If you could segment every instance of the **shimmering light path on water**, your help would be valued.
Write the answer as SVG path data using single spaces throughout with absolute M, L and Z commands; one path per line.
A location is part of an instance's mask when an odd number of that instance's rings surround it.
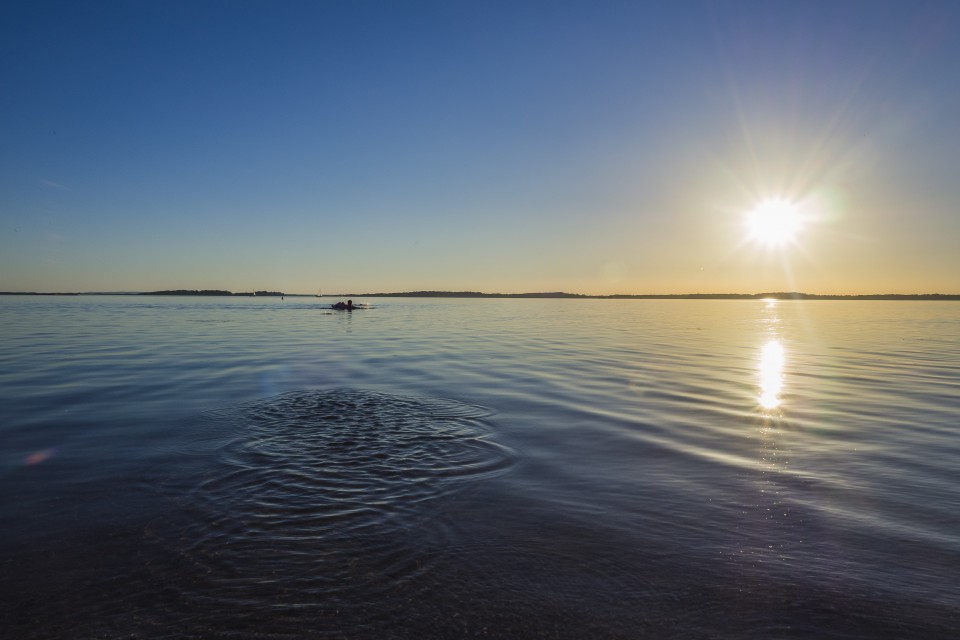
M 333 313 L 314 298 L 256 299 L 114 297 L 0 297 L 0 392 L 5 414 L 0 430 L 0 571 L 0 631 L 21 638 L 88 637 L 455 638 L 466 636 L 576 638 L 953 638 L 960 627 L 960 461 L 960 306 L 954 303 L 858 302 L 522 300 L 372 300 L 375 309 Z

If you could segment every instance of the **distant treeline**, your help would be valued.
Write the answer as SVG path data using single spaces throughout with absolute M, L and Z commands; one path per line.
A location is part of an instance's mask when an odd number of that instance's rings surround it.
M 149 292 L 143 292 L 137 295 L 159 295 L 182 296 L 243 296 L 247 297 L 258 296 L 271 296 L 280 297 L 286 295 L 282 292 L 262 291 L 257 291 L 250 293 L 235 293 L 224 290 L 184 290 L 169 290 Z
M 759 299 L 804 300 L 960 300 L 960 294 L 877 294 L 855 295 L 832 295 L 810 294 L 794 292 L 779 292 L 775 293 L 756 294 L 751 297 Z
M 428 297 L 435 298 L 439 297 L 462 298 L 588 298 L 592 296 L 559 292 L 505 294 L 497 293 L 487 293 L 467 291 L 416 291 L 414 292 L 358 294 L 339 294 L 333 297 Z
M 466 291 L 453 292 L 439 291 L 416 291 L 412 292 L 390 293 L 340 294 L 334 297 L 419 297 L 442 298 L 506 298 L 589 299 L 684 299 L 743 300 L 766 299 L 789 300 L 960 300 L 960 294 L 878 294 L 856 295 L 832 295 L 810 294 L 798 292 L 772 292 L 752 294 L 697 293 L 693 294 L 628 294 L 592 295 L 556 292 L 504 294 L 500 293 L 486 293 Z
M 376 297 L 464 298 L 523 298 L 546 299 L 688 299 L 711 300 L 746 300 L 765 299 L 788 300 L 916 300 L 939 301 L 960 301 L 960 294 L 890 294 L 834 295 L 810 294 L 798 292 L 773 292 L 750 294 L 699 293 L 693 294 L 630 294 L 590 295 L 559 292 L 521 293 L 508 294 L 465 291 L 415 291 L 394 293 L 348 293 L 329 295 L 324 297 L 353 298 Z M 0 292 L 0 295 L 121 295 L 188 296 L 283 297 L 306 297 L 310 294 L 290 294 L 273 291 L 262 291 L 235 293 L 227 290 L 187 290 L 179 289 L 149 292 L 125 293 L 88 292 L 76 293 Z

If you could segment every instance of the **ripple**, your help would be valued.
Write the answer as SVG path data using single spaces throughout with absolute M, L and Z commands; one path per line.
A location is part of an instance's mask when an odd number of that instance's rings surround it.
M 319 619 L 376 601 L 372 619 L 387 616 L 413 594 L 431 568 L 431 560 L 416 532 L 437 517 L 429 503 L 471 482 L 506 471 L 516 458 L 513 451 L 493 441 L 485 421 L 488 410 L 450 400 L 412 398 L 368 391 L 338 390 L 319 392 L 295 392 L 208 413 L 201 426 L 210 437 L 184 445 L 181 469 L 168 471 L 159 485 L 177 508 L 148 527 L 147 539 L 163 548 L 168 561 L 154 564 L 155 577 L 177 592 L 176 602 L 191 601 L 190 609 L 216 629 L 234 626 L 222 613 L 240 607 L 301 618 Z

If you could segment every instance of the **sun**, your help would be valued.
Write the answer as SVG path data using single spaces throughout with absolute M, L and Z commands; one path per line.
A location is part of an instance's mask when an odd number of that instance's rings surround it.
M 747 214 L 747 224 L 750 238 L 769 246 L 779 246 L 792 242 L 802 226 L 797 204 L 782 198 L 769 198 L 760 202 L 751 210 Z

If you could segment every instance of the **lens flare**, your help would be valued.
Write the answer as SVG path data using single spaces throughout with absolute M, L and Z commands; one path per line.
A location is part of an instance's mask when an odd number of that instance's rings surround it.
M 34 466 L 42 463 L 50 459 L 56 455 L 56 449 L 47 449 L 45 450 L 37 451 L 28 455 L 24 458 L 23 463 L 26 466 Z

